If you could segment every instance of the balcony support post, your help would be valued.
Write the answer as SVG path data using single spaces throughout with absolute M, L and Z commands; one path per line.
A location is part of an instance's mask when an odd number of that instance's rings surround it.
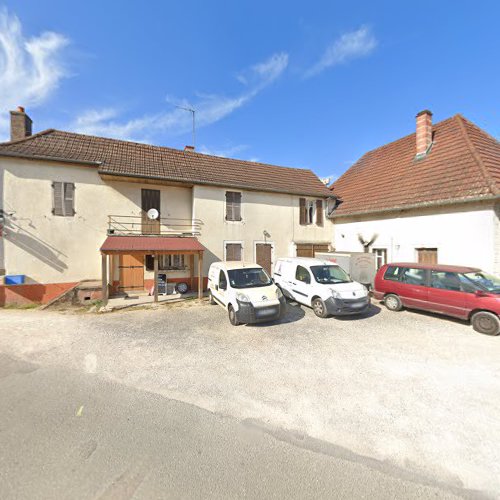
M 102 253 L 101 255 L 102 259 L 102 301 L 104 305 L 106 305 L 108 301 L 108 273 L 107 266 L 108 258 L 107 254 Z
M 158 302 L 158 255 L 155 253 L 153 257 L 154 259 L 154 303 Z
M 203 253 L 201 250 L 198 254 L 198 299 L 202 299 L 203 297 Z

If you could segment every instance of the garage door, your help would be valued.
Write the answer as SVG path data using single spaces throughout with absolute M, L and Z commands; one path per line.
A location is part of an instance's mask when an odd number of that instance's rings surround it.
M 296 244 L 296 257 L 314 257 L 316 252 L 329 252 L 329 243 L 318 243 L 316 244 L 312 243 L 310 244 Z

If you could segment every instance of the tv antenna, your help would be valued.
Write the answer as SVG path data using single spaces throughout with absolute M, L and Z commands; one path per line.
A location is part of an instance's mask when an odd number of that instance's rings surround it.
M 177 108 L 190 112 L 192 115 L 192 141 L 193 149 L 195 146 L 195 116 L 196 110 L 193 108 L 176 105 Z

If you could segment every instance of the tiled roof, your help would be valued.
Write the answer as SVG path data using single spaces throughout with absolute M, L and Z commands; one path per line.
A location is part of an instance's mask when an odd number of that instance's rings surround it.
M 159 252 L 204 251 L 205 247 L 195 237 L 183 237 L 127 236 L 108 236 L 101 247 L 101 252 L 146 251 Z
M 66 132 L 50 129 L 22 140 L 0 144 L 0 155 L 67 161 L 96 164 L 101 174 L 139 177 L 188 183 L 224 186 L 246 189 L 323 197 L 331 196 L 330 191 L 311 170 L 294 168 L 281 167 L 260 163 L 207 155 L 189 151 L 183 151 L 170 148 Z
M 433 125 L 433 145 L 427 156 L 419 160 L 415 160 L 416 146 L 415 133 L 366 153 L 330 187 L 334 195 L 340 198 L 342 202 L 332 215 L 336 217 L 401 209 L 419 206 L 444 204 L 500 196 L 500 142 L 460 115 L 455 116 Z

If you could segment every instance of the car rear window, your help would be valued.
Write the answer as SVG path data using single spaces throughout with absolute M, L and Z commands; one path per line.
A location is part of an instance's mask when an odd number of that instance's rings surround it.
M 386 270 L 384 277 L 385 280 L 398 281 L 399 281 L 399 275 L 401 268 L 396 266 L 389 266 Z

